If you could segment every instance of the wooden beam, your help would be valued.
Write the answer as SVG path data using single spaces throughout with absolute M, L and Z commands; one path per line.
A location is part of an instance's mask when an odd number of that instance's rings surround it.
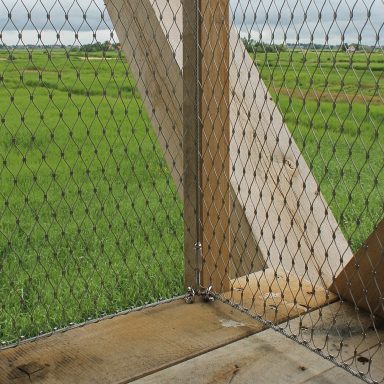
M 383 219 L 349 262 L 344 267 L 329 289 L 352 303 L 354 303 L 355 307 L 364 309 L 377 316 L 384 317 L 384 219 Z
M 197 302 L 193 305 L 186 305 L 183 299 L 119 316 L 56 334 L 1 351 L 0 358 L 0 384 L 29 384 L 33 383 L 46 384 L 72 383 L 89 384 L 108 384 L 127 383 L 147 375 L 248 336 L 263 329 L 263 325 L 229 306 L 217 301 L 208 306 L 202 302 Z
M 212 285 L 215 292 L 222 292 L 229 289 L 229 264 L 230 242 L 229 234 L 230 222 L 230 199 L 229 152 L 230 135 L 229 121 L 229 0 L 200 0 L 200 69 L 201 92 L 200 101 L 201 135 L 201 168 L 202 210 L 201 214 L 202 226 L 202 245 L 203 259 L 202 282 L 203 286 Z
M 255 272 L 260 271 L 266 268 L 267 264 L 261 251 L 254 239 L 252 228 L 245 214 L 244 210 L 231 185 L 231 195 L 230 199 L 231 203 L 230 228 L 230 237 L 231 241 L 230 248 L 230 269 L 229 273 L 231 279 L 237 278 Z
M 282 265 L 287 271 L 293 267 L 299 276 L 328 287 L 332 284 L 333 276 L 340 273 L 340 258 L 347 264 L 353 254 L 317 184 L 297 146 L 278 109 L 261 79 L 257 68 L 242 44 L 238 31 L 232 25 L 230 33 L 230 118 L 231 136 L 230 140 L 231 162 L 231 192 L 236 200 L 231 202 L 232 206 L 238 204 L 243 212 L 241 216 L 247 223 L 238 230 L 239 221 L 231 220 L 231 232 L 240 234 L 232 243 L 240 261 L 242 249 L 246 247 L 245 238 L 252 242 L 252 246 L 273 267 Z M 168 164 L 182 198 L 181 176 L 183 172 L 182 139 L 182 109 L 180 105 L 183 95 L 182 72 L 183 58 L 179 32 L 183 30 L 181 0 L 157 0 L 153 9 L 151 0 L 107 0 L 107 7 L 143 99 Z M 255 255 L 251 252 L 247 261 L 249 266 Z M 132 3 L 141 10 L 136 17 Z M 252 231 L 251 239 L 247 233 L 247 225 Z M 254 264 L 254 268 L 259 268 L 263 261 Z M 142 68 L 134 62 L 142 63 Z
M 141 96 L 144 106 L 163 152 L 177 189 L 182 191 L 183 160 L 182 145 L 182 106 L 183 94 L 182 69 L 175 60 L 173 51 L 164 32 L 164 23 L 172 24 L 172 19 L 168 9 L 168 16 L 170 20 L 163 20 L 163 24 L 159 22 L 159 11 L 157 7 L 153 7 L 152 0 L 105 0 L 105 4 L 117 34 L 131 72 L 136 82 L 136 86 Z
M 282 267 L 287 270 L 293 269 L 298 277 L 306 279 L 327 289 L 332 283 L 333 276 L 337 275 L 341 257 L 346 263 L 352 258 L 352 252 L 317 183 L 283 119 L 278 107 L 274 102 L 265 85 L 255 64 L 242 43 L 238 32 L 234 26 L 231 30 L 231 89 L 231 165 L 232 169 L 231 184 L 251 226 L 259 248 L 269 266 L 275 268 Z
M 271 267 L 262 271 L 256 272 L 231 281 L 231 291 L 225 292 L 224 297 L 234 304 L 239 305 L 253 315 L 260 316 L 276 324 L 283 322 L 318 308 L 329 305 L 339 299 L 336 295 L 320 286 L 315 286 L 310 282 L 299 278 L 292 273 L 288 273 L 281 268 L 275 269 Z
M 197 25 L 198 15 L 197 0 L 184 0 L 183 3 L 183 158 L 184 170 L 183 174 L 184 208 L 184 243 L 185 287 L 191 286 L 195 289 L 199 289 L 199 276 L 202 266 L 201 256 L 197 251 L 196 246 L 199 240 L 201 230 L 198 212 L 200 212 L 199 186 L 198 185 L 199 180 L 198 153 L 199 147 L 198 143 L 199 111 L 198 105 L 199 79 L 199 74 L 197 70 L 198 54 L 198 30 Z
M 151 0 L 106 0 L 106 6 L 132 73 L 154 130 L 176 185 L 180 198 L 184 200 L 184 188 L 182 178 L 185 171 L 183 156 L 183 147 L 186 139 L 183 135 L 183 45 L 180 40 L 180 34 L 183 29 L 183 8 L 180 0 L 157 0 L 155 6 Z M 231 251 L 231 277 L 238 275 L 242 271 L 248 273 L 261 269 L 265 264 L 260 252 L 256 254 L 258 245 L 246 215 L 243 213 L 231 216 L 231 232 L 233 236 L 233 247 Z M 236 194 L 231 186 L 231 194 L 235 200 L 231 201 L 231 205 L 236 207 L 237 213 L 243 211 Z M 188 285 L 191 281 L 194 260 L 187 262 L 186 278 Z M 185 244 L 185 249 L 190 249 L 190 244 Z M 194 238 L 194 234 L 189 234 L 188 238 Z M 189 201 L 195 200 L 191 195 Z M 185 5 L 190 6 L 188 0 Z

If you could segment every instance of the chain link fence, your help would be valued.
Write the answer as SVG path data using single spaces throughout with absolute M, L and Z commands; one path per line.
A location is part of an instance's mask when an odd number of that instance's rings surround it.
M 265 0 L 140 0 L 74 1 L 1 1 L 0 6 L 0 128 L 1 134 L 0 247 L 0 338 L 4 347 L 36 335 L 182 294 L 189 284 L 187 299 L 192 302 L 196 294 L 225 301 L 369 382 L 383 382 L 384 181 L 384 4 L 382 0 L 351 1 Z
M 177 295 L 183 293 L 183 234 L 182 205 L 178 192 L 180 182 L 174 182 L 159 143 L 161 132 L 153 130 L 153 125 L 157 128 L 167 119 L 173 119 L 171 110 L 158 117 L 152 96 L 145 92 L 140 70 L 144 69 L 141 59 L 134 55 L 126 57 L 122 48 L 135 51 L 138 44 L 149 42 L 119 41 L 104 4 L 99 1 L 4 1 L 0 1 L 0 159 L 0 207 L 0 339 L 4 347 L 22 339 Z
M 237 0 L 200 2 L 197 6 L 199 25 L 198 49 L 200 57 L 200 100 L 199 104 L 201 180 L 199 186 L 202 199 L 200 223 L 201 227 L 202 261 L 201 275 L 204 287 L 212 284 L 220 299 L 233 305 L 369 382 L 382 382 L 384 378 L 383 364 L 384 270 L 384 122 L 383 95 L 384 53 L 383 49 L 384 5 L 383 1 L 267 1 Z

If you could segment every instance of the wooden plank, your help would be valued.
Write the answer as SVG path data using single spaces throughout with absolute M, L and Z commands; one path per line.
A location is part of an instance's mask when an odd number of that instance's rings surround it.
M 342 271 L 335 280 L 330 288 L 335 293 L 354 304 L 356 307 L 364 309 L 377 316 L 384 317 L 384 219 L 383 219 L 349 262 L 345 266 Z
M 183 3 L 183 65 L 183 161 L 184 169 L 183 173 L 184 209 L 184 260 L 185 270 L 184 274 L 185 278 L 184 282 L 186 287 L 190 286 L 199 290 L 199 276 L 197 276 L 201 271 L 202 265 L 202 261 L 197 259 L 196 246 L 199 240 L 201 231 L 201 225 L 198 213 L 200 211 L 199 184 L 198 186 L 199 176 L 198 155 L 199 147 L 198 143 L 199 137 L 198 131 L 199 127 L 198 91 L 199 75 L 196 66 L 198 59 L 198 50 L 197 5 L 196 1 L 186 0 Z
M 101 383 L 105 384 L 126 382 L 159 370 L 250 335 L 261 329 L 261 325 L 227 305 L 217 302 L 209 304 L 198 302 L 190 306 L 181 301 L 174 302 L 123 315 L 28 343 L 0 352 L 0 384 L 15 383 L 21 384 L 35 382 L 43 384 L 73 383 L 92 384 Z
M 230 77 L 230 116 L 232 133 L 231 140 L 231 166 L 234 170 L 231 175 L 231 186 L 237 201 L 243 209 L 247 223 L 251 226 L 255 246 L 268 261 L 269 266 L 277 267 L 282 261 L 284 269 L 290 269 L 293 261 L 297 275 L 329 288 L 333 278 L 341 272 L 340 259 L 345 265 L 352 258 L 352 252 L 342 232 L 296 144 L 283 120 L 280 112 L 263 82 L 257 69 L 242 43 L 236 27 L 232 24 L 230 34 L 230 50 L 231 54 Z M 182 61 L 177 51 L 178 47 L 177 37 L 169 38 L 175 52 L 176 61 L 181 65 Z M 176 16 L 180 5 L 180 0 L 171 0 L 168 5 Z M 175 27 L 171 22 L 166 28 Z M 245 236 L 239 236 L 241 242 Z
M 319 188 L 279 111 L 264 83 L 260 79 L 260 75 L 250 56 L 246 51 L 235 28 L 231 29 L 231 51 L 233 58 L 231 65 L 231 126 L 233 130 L 231 145 L 231 159 L 234 169 L 231 182 L 250 223 L 259 247 L 265 258 L 269 255 L 267 262 L 270 267 L 282 267 L 288 271 L 294 266 L 296 274 L 316 284 L 321 284 L 327 289 L 331 283 L 333 275 L 337 273 L 342 257 L 346 262 L 351 258 L 352 253 L 328 205 L 320 192 Z
M 161 371 L 136 381 L 137 384 L 174 383 L 182 383 L 197 384 L 203 383 L 230 384 L 278 383 L 291 384 L 313 382 L 334 384 L 343 383 L 357 384 L 363 382 L 341 369 L 336 367 L 330 362 L 291 340 L 271 330 L 267 330 L 227 346 Z M 321 380 L 326 377 L 326 381 Z
M 268 267 L 262 253 L 254 239 L 252 228 L 248 221 L 243 209 L 231 186 L 231 195 L 230 199 L 231 203 L 230 230 L 230 237 L 231 241 L 230 248 L 230 268 L 229 275 L 231 279 L 237 278 Z
M 381 345 L 380 348 L 384 348 L 384 322 L 380 319 L 372 319 L 368 314 L 363 311 L 358 312 L 352 305 L 347 302 L 340 301 L 324 307 L 318 310 L 311 312 L 302 314 L 297 318 L 288 322 L 280 324 L 281 329 L 285 329 L 297 337 L 300 341 L 308 344 L 314 348 L 321 350 L 326 354 L 353 367 L 355 366 L 353 360 L 368 350 Z M 382 366 L 383 361 L 379 362 Z
M 324 307 L 316 311 L 308 313 L 304 313 L 297 318 L 286 323 L 280 324 L 281 328 L 296 336 L 302 342 L 306 343 L 312 347 L 323 351 L 328 356 L 333 358 L 365 376 L 369 379 L 381 382 L 384 377 L 384 373 L 382 369 L 384 365 L 384 321 L 379 318 L 375 319 L 371 317 L 365 311 L 356 311 L 355 307 L 349 303 L 340 301 Z M 324 378 L 330 377 L 330 374 L 326 374 Z M 321 381 L 315 380 L 316 383 Z
M 230 215 L 229 140 L 229 43 L 228 35 L 229 31 L 229 0 L 220 0 L 212 1 L 200 0 L 199 10 L 200 14 L 200 78 L 201 84 L 200 107 L 201 129 L 201 174 L 202 204 L 201 208 L 203 265 L 202 276 L 202 283 L 205 287 L 212 285 L 215 292 L 222 292 L 229 289 Z
M 252 383 L 256 382 L 287 383 L 358 383 L 362 381 L 309 350 L 271 330 L 266 330 L 257 334 L 219 349 L 141 379 L 138 383 L 147 384 L 160 382 L 187 383 L 213 382 L 218 383 Z M 348 302 L 337 302 L 314 311 L 303 313 L 300 317 L 281 324 L 280 328 L 298 337 L 300 341 L 319 349 L 359 372 L 367 378 L 381 382 L 384 376 L 384 323 L 380 320 L 375 322 L 364 312 L 358 313 Z
M 286 273 L 283 269 L 276 270 L 269 268 L 264 271 L 260 271 L 231 281 L 231 290 L 225 293 L 224 297 L 232 303 L 237 304 L 246 309 L 253 315 L 258 315 L 265 319 L 273 322 L 277 324 L 296 317 L 311 310 L 324 306 L 338 300 L 337 296 L 327 291 L 321 286 L 315 286 L 306 280 L 297 278 L 295 275 Z
M 173 57 L 173 51 L 163 30 L 164 26 L 158 19 L 159 11 L 157 7 L 153 8 L 153 2 L 149 0 L 106 0 L 105 3 L 121 45 L 128 62 L 130 71 L 136 81 L 136 85 L 142 98 L 146 111 L 151 122 L 177 188 L 179 189 L 182 181 L 182 105 L 183 95 L 182 70 Z M 171 23 L 172 18 L 166 22 Z
M 347 363 L 352 366 L 352 368 L 373 381 L 378 382 L 384 382 L 384 345 L 380 344 L 375 346 L 364 352 L 360 353 Z

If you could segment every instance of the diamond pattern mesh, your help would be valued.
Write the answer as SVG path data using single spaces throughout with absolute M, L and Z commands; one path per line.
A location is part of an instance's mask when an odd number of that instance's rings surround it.
M 383 207 L 383 65 L 383 3 L 379 1 L 338 2 L 237 0 L 200 2 L 197 6 L 200 23 L 199 37 L 201 102 L 200 106 L 201 138 L 200 144 L 202 213 L 200 220 L 203 265 L 201 272 L 204 285 L 213 285 L 218 297 L 295 340 L 367 381 L 381 382 L 384 376 L 379 368 L 384 360 L 382 345 L 383 291 L 384 212 Z M 226 97 L 226 80 L 229 80 L 229 93 Z
M 1 299 L 0 339 L 5 344 L 65 326 L 180 294 L 183 289 L 183 242 L 182 205 L 175 185 L 149 118 L 151 101 L 143 91 L 140 76 L 134 78 L 131 68 L 138 65 L 134 56 L 127 62 L 104 5 L 100 2 L 4 2 L 0 4 L 1 24 L 0 75 L 1 83 L 0 117 L 1 121 L 1 184 L 0 275 Z M 174 120 L 170 112 L 157 120 L 160 127 L 164 119 Z
M 216 297 L 304 345 L 368 382 L 383 382 L 384 181 L 384 60 L 383 25 L 384 4 L 382 0 L 333 1 L 293 0 L 172 0 L 42 1 L 0 0 L 0 179 L 0 307 L 0 338 L 4 347 L 28 337 L 181 294 L 188 285 L 188 302 L 201 293 L 208 301 Z

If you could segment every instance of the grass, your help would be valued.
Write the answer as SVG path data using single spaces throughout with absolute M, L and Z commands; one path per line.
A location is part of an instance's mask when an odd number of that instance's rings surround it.
M 254 54 L 254 59 L 268 88 L 279 107 L 289 128 L 319 184 L 324 195 L 353 250 L 357 249 L 373 230 L 375 224 L 384 216 L 384 54 L 357 52 L 352 56 L 342 52 L 289 51 L 283 52 Z
M 183 285 L 183 244 L 182 207 L 140 99 L 136 96 L 135 84 L 127 69 L 126 63 L 114 54 L 115 60 L 91 61 L 83 60 L 79 54 L 66 57 L 64 50 L 52 50 L 50 57 L 41 50 L 35 50 L 29 60 L 27 51 L 15 50 L 13 60 L 7 60 L 5 53 L 0 51 L 0 74 L 1 78 L 0 99 L 0 183 L 0 272 L 0 339 L 9 342 L 22 336 L 29 336 L 74 322 L 78 322 L 181 293 Z
M 81 53 L 67 53 L 60 49 L 47 52 L 36 48 L 29 57 L 27 50 L 14 50 L 11 59 L 6 51 L 0 51 L 0 218 L 0 340 L 8 342 L 66 325 L 181 293 L 183 284 L 183 239 L 182 206 L 126 64 L 115 52 L 108 52 L 109 60 L 84 60 Z M 314 52 L 257 53 L 254 59 L 291 132 L 321 186 L 322 191 L 354 250 L 360 245 L 383 214 L 384 177 L 383 164 L 384 144 L 382 94 L 384 87 L 384 55 L 375 53 L 368 58 L 358 52 L 352 58 L 346 54 L 325 51 L 319 55 Z M 91 53 L 95 57 L 102 57 L 102 53 Z

